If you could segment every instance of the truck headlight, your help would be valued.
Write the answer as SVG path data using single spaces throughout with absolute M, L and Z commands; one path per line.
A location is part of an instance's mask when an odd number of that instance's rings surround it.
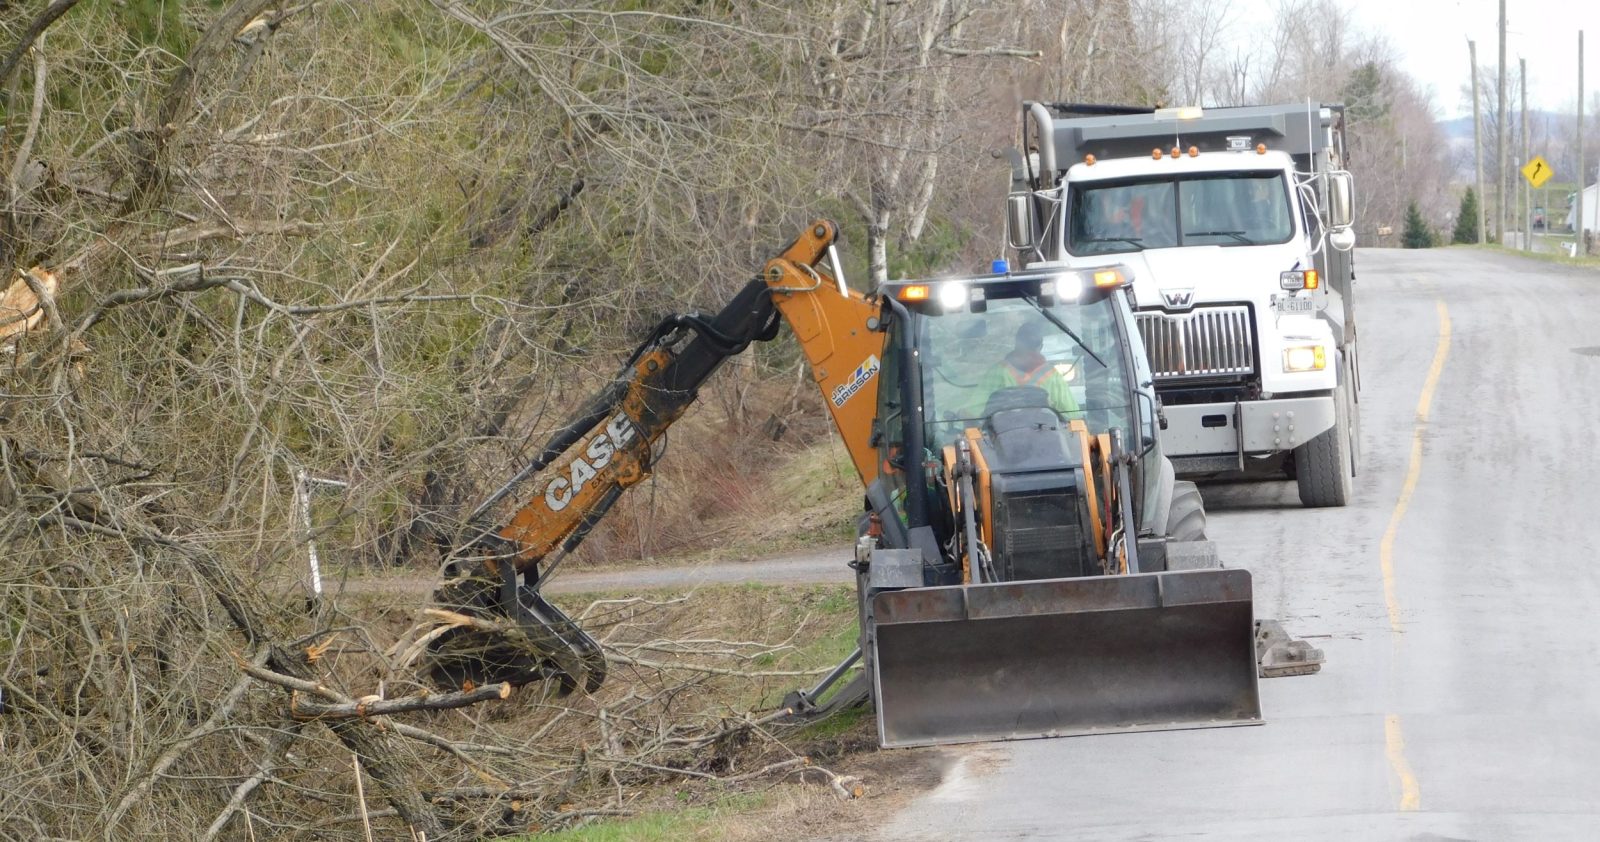
M 1282 366 L 1285 373 L 1316 371 L 1324 370 L 1326 366 L 1326 353 L 1323 345 L 1306 345 L 1284 348 L 1282 356 Z
M 1285 271 L 1280 273 L 1280 288 L 1290 291 L 1309 290 L 1316 290 L 1320 284 L 1318 273 L 1315 269 Z

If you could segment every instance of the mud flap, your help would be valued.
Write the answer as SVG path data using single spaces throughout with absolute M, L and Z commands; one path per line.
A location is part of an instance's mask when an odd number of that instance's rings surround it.
M 896 590 L 874 596 L 875 636 L 871 661 L 880 738 L 883 747 L 896 747 L 1146 730 L 1161 730 L 1261 724 L 1250 573 L 1242 569 L 1214 569 Z

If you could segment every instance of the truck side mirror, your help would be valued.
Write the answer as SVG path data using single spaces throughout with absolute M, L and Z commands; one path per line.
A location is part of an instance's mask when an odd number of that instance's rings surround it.
M 1141 431 L 1138 457 L 1142 459 L 1157 447 L 1159 434 L 1156 429 L 1167 430 L 1167 420 L 1156 397 L 1140 388 L 1135 391 L 1136 402 L 1141 404 L 1139 414 L 1139 424 Z
M 1346 172 L 1330 173 L 1328 185 L 1328 223 L 1330 229 L 1350 228 L 1353 222 L 1353 188 L 1351 175 Z
M 1027 194 L 1009 194 L 1007 202 L 1007 234 L 1010 247 L 1019 250 L 1031 249 L 1034 244 L 1034 227 L 1032 197 Z

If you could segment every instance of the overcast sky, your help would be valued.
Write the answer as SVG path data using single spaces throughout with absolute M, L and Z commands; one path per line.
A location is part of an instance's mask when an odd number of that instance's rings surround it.
M 1438 116 L 1447 118 L 1470 113 L 1470 101 L 1459 92 L 1468 79 L 1468 39 L 1476 40 L 1479 65 L 1495 69 L 1498 59 L 1498 0 L 1339 0 L 1352 13 L 1361 30 L 1384 34 L 1401 54 L 1402 67 L 1426 87 L 1431 87 Z M 1529 109 L 1573 110 L 1577 99 L 1577 32 L 1585 32 L 1585 93 L 1590 99 L 1600 83 L 1600 0 L 1507 0 L 1507 74 L 1514 79 L 1519 57 L 1528 59 Z M 1253 18 L 1270 15 L 1275 0 L 1232 0 L 1231 16 L 1237 36 L 1246 36 Z

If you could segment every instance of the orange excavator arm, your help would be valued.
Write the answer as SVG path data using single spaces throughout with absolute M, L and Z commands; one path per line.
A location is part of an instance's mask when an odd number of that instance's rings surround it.
M 879 304 L 845 286 L 832 251 L 838 228 L 830 220 L 815 221 L 713 316 L 690 312 L 666 317 L 635 350 L 613 379 L 543 446 L 538 455 L 472 513 L 476 538 L 453 555 L 458 559 L 479 561 L 483 570 L 460 569 L 479 583 L 448 582 L 437 597 L 441 602 L 472 613 L 516 620 L 532 647 L 474 640 L 466 630 L 441 637 L 434 648 L 436 672 L 446 682 L 508 680 L 520 683 L 547 677 L 559 678 L 564 686 L 596 688 L 604 676 L 604 661 L 597 643 L 539 593 L 539 585 L 569 552 L 578 546 L 627 489 L 650 476 L 662 436 L 697 399 L 699 389 L 727 359 L 744 351 L 753 342 L 775 339 L 781 320 L 789 323 L 864 484 L 878 474 L 871 436 L 884 334 L 876 329 Z M 509 515 L 495 516 L 513 502 Z

